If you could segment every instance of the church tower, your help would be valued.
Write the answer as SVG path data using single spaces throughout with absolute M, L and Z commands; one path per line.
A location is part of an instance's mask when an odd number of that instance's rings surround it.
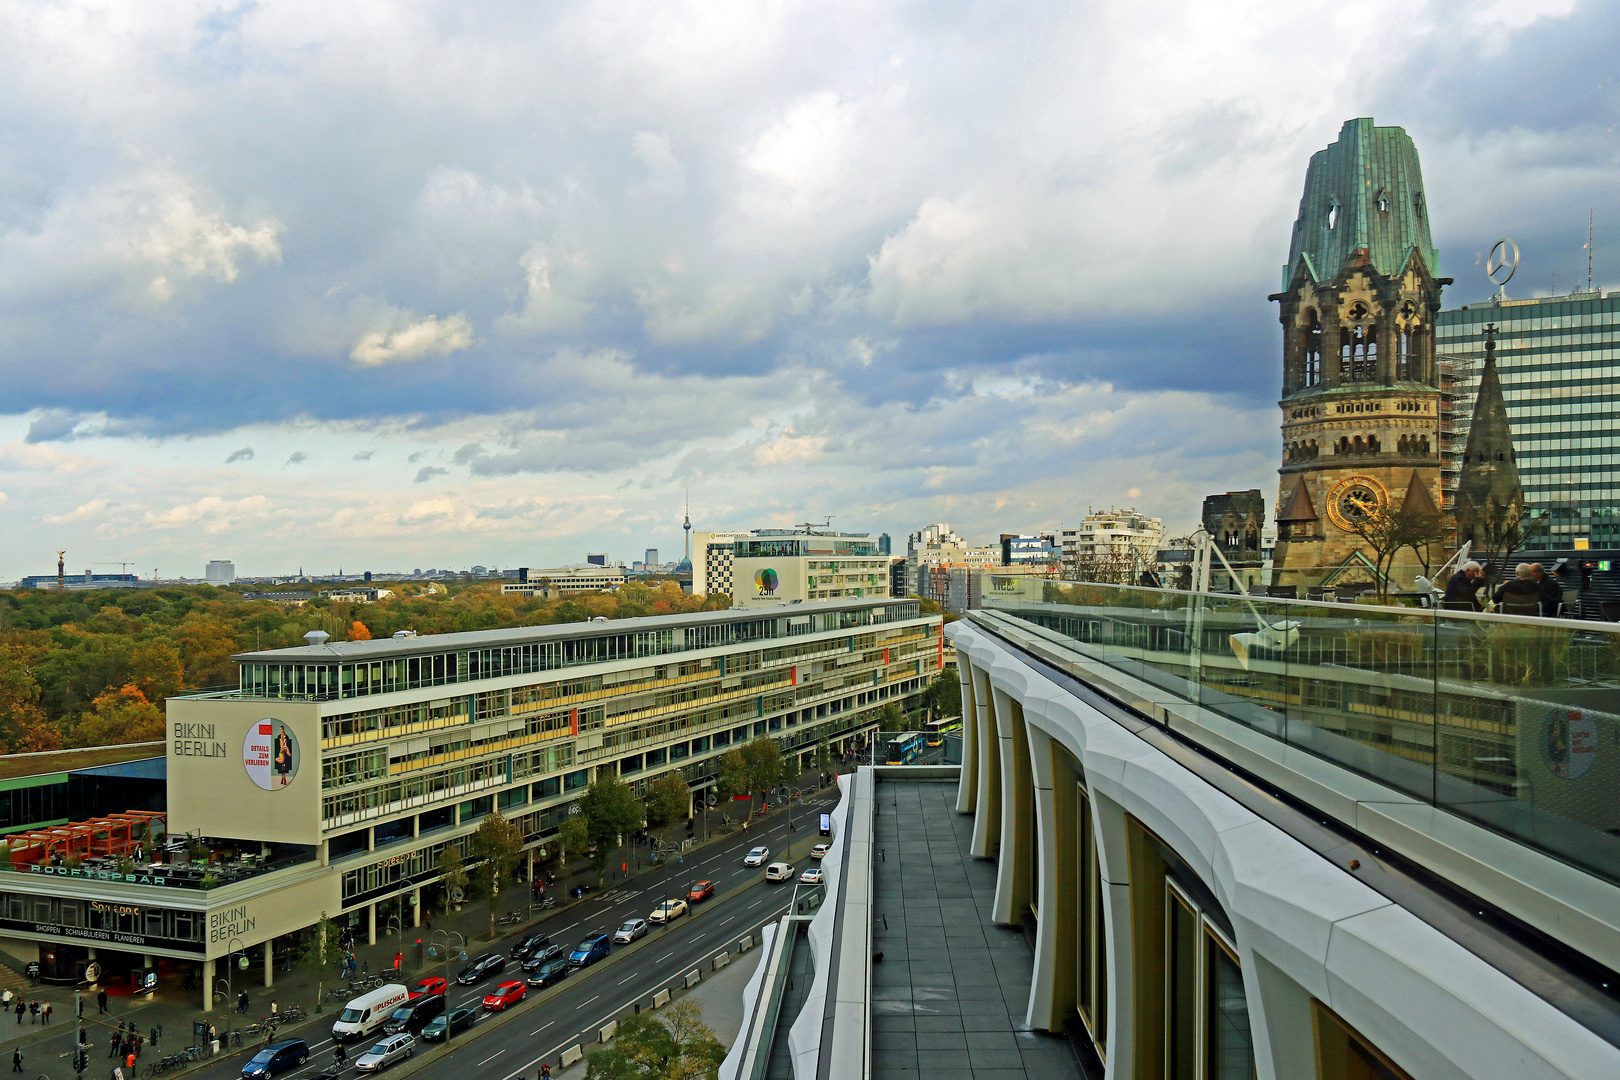
M 1282 446 L 1273 582 L 1299 589 L 1373 581 L 1372 551 L 1352 529 L 1373 514 L 1407 509 L 1434 512 L 1442 503 L 1439 432 L 1441 402 L 1435 352 L 1435 325 L 1447 279 L 1438 277 L 1438 253 L 1432 243 L 1417 149 L 1405 131 L 1361 118 L 1345 122 L 1336 142 L 1311 157 L 1281 291 L 1269 298 L 1279 303 L 1283 333 Z M 1389 576 L 1404 587 L 1417 570 L 1407 550 Z
M 1525 504 L 1507 412 L 1495 361 L 1495 326 L 1485 327 L 1485 361 L 1466 443 L 1455 505 L 1457 540 L 1471 542 L 1475 554 L 1492 561 L 1516 548 L 1520 537 L 1519 527 L 1525 513 Z

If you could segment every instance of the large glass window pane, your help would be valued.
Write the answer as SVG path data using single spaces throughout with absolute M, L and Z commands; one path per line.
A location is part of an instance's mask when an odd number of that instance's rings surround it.
M 1167 887 L 1166 954 L 1166 1075 L 1173 1080 L 1197 1080 L 1199 931 L 1197 914 L 1175 890 Z
M 1207 935 L 1207 967 L 1208 1001 L 1207 1042 L 1208 1080 L 1251 1080 L 1254 1074 L 1254 1059 L 1247 1004 L 1241 970 L 1235 959 L 1213 935 Z

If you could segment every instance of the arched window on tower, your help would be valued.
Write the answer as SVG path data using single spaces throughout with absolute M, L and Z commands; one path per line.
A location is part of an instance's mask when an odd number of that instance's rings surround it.
M 1320 384 L 1322 380 L 1322 330 L 1317 313 L 1313 309 L 1309 312 L 1302 344 L 1304 385 L 1308 387 Z

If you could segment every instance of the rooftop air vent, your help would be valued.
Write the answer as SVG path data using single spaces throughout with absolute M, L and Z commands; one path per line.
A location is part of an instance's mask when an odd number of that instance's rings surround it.
M 308 632 L 304 636 L 304 640 L 311 646 L 319 646 L 325 644 L 331 636 L 323 630 L 313 630 Z

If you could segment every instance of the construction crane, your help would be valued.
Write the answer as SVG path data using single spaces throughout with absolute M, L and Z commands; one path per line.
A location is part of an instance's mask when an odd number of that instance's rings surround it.
M 96 565 L 115 565 L 120 567 L 120 579 L 128 576 L 128 568 L 135 565 L 131 562 L 106 561 L 97 563 Z
M 829 529 L 833 518 L 832 516 L 828 516 L 824 522 L 820 523 L 805 522 L 794 525 L 794 529 L 803 529 L 807 534 L 812 535 L 815 528 Z

